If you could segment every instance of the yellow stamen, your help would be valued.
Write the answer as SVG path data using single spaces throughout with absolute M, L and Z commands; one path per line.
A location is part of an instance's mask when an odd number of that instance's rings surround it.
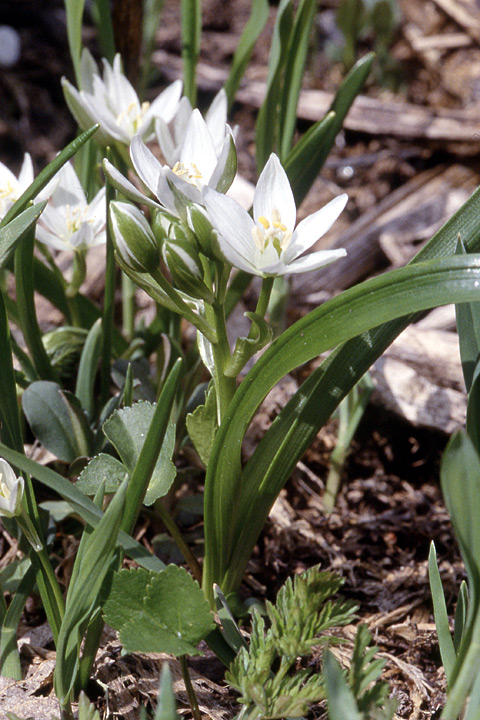
M 259 216 L 258 218 L 258 222 L 267 230 L 270 228 L 270 224 L 268 220 L 263 216 Z

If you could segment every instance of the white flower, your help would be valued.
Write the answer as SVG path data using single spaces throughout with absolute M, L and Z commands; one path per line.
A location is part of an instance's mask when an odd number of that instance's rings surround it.
M 184 96 L 180 102 L 175 116 L 170 124 L 161 118 L 155 119 L 155 131 L 158 143 L 166 162 L 172 167 L 181 160 L 180 156 L 184 140 L 187 133 L 189 121 L 193 113 L 193 109 L 188 98 Z M 220 155 L 228 132 L 227 119 L 228 99 L 223 87 L 217 94 L 211 104 L 205 116 L 205 123 L 214 145 L 217 156 Z
M 21 476 L 17 478 L 14 472 L 8 463 L 4 459 L 0 458 L 0 516 L 9 517 L 18 516 L 21 512 L 21 505 L 24 488 L 24 480 Z
M 133 201 L 142 202 L 165 209 L 175 216 L 186 219 L 186 209 L 190 203 L 203 203 L 201 189 L 206 185 L 224 193 L 230 186 L 236 172 L 236 153 L 234 141 L 230 129 L 226 125 L 223 145 L 218 153 L 207 126 L 199 111 L 195 109 L 191 114 L 179 155 L 179 161 L 171 168 L 160 163 L 138 135 L 133 138 L 130 149 L 132 163 L 138 175 L 144 184 L 158 200 L 160 205 L 154 201 L 149 201 L 107 161 L 104 161 L 104 168 L 107 175 L 117 189 Z
M 18 178 L 2 163 L 0 163 L 0 219 L 4 217 L 10 208 L 29 186 L 34 181 L 34 175 L 32 161 L 30 155 L 26 152 L 24 159 Z
M 348 199 L 346 194 L 340 195 L 318 211 L 301 221 L 295 229 L 296 208 L 293 194 L 287 176 L 276 155 L 272 153 L 261 174 L 254 193 L 253 218 L 234 200 L 209 188 L 203 189 L 204 201 L 210 221 L 218 233 L 218 242 L 221 251 L 230 264 L 248 273 L 264 277 L 303 272 L 316 269 L 346 255 L 345 249 L 322 250 L 303 256 L 304 252 L 329 230 L 345 206 Z
M 66 163 L 57 174 L 54 179 L 55 186 L 49 202 L 38 222 L 36 228 L 36 236 L 39 241 L 58 250 L 65 250 L 84 251 L 91 247 L 105 243 L 106 239 L 105 227 L 106 223 L 106 211 L 105 188 L 100 189 L 89 205 L 79 180 L 71 164 Z
M 182 81 L 176 81 L 164 90 L 151 104 L 147 102 L 141 103 L 132 85 L 122 72 L 120 55 L 116 55 L 112 66 L 103 58 L 103 80 L 100 76 L 96 64 L 88 50 L 84 49 L 81 60 L 82 88 L 79 92 L 67 79 L 61 78 L 67 105 L 81 128 L 86 129 L 98 122 L 101 126 L 95 135 L 95 139 L 105 146 L 113 141 L 128 145 L 133 137 L 138 133 L 143 136 L 152 132 L 155 118 L 161 118 L 166 122 L 170 122 L 176 112 L 182 91 Z

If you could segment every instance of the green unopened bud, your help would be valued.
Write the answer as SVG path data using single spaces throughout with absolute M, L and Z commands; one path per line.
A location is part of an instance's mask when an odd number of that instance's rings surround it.
M 199 244 L 202 253 L 211 259 L 219 259 L 223 260 L 223 256 L 218 248 L 217 234 L 212 225 L 204 208 L 195 204 L 190 204 L 187 210 L 187 220 L 190 227 L 194 232 Z
M 66 378 L 71 377 L 80 357 L 88 331 L 82 328 L 63 326 L 44 334 L 42 338 L 43 344 L 52 364 L 62 377 Z
M 166 239 L 170 237 L 172 226 L 177 223 L 176 219 L 161 210 L 154 213 L 151 228 L 161 250 Z
M 144 215 L 135 206 L 123 202 L 115 201 L 110 203 L 109 222 L 116 253 L 120 258 L 124 266 L 137 272 L 148 273 L 153 272 L 159 267 L 160 254 L 158 245 L 154 235 Z
M 181 237 L 181 233 L 178 233 L 178 239 L 170 240 L 166 241 L 163 248 L 163 253 L 165 261 L 170 271 L 175 286 L 192 297 L 199 298 L 211 303 L 214 297 L 212 292 L 206 285 L 203 279 L 203 269 L 199 259 L 198 254 L 192 246 L 192 244 L 187 236 Z

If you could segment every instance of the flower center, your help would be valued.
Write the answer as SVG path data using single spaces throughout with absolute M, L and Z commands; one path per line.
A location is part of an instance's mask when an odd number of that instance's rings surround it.
M 202 174 L 198 168 L 195 163 L 191 162 L 189 166 L 182 162 L 178 162 L 173 166 L 172 170 L 175 174 L 199 189 L 201 189 L 204 183 Z
M 66 226 L 68 237 L 79 231 L 84 223 L 93 223 L 93 219 L 86 218 L 88 207 L 83 207 L 79 206 L 71 207 L 68 203 L 66 206 Z
M 133 101 L 123 110 L 119 113 L 116 119 L 117 123 L 132 136 L 137 133 L 143 121 L 145 114 L 150 106 L 150 102 L 143 102 L 141 106 L 139 106 L 138 102 Z
M 0 494 L 3 498 L 8 500 L 10 496 L 10 491 L 8 487 L 4 482 L 3 479 L 3 475 L 1 480 L 0 478 Z
M 252 235 L 257 249 L 263 254 L 270 244 L 274 247 L 279 257 L 286 249 L 290 243 L 292 236 L 292 231 L 287 228 L 281 220 L 281 214 L 275 207 L 272 211 L 272 215 L 270 220 L 263 216 L 258 216 L 257 223 L 252 229 Z

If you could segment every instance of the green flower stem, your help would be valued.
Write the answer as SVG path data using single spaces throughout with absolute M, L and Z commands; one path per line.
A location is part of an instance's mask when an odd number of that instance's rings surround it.
M 211 313 L 214 323 L 218 340 L 217 344 L 211 346 L 215 365 L 214 380 L 216 390 L 218 421 L 220 424 L 235 393 L 236 387 L 236 378 L 226 376 L 224 371 L 230 358 L 230 351 L 225 319 L 224 308 L 222 304 L 215 302 L 207 311 L 207 317 Z
M 134 332 L 135 308 L 135 298 L 136 284 L 124 273 L 122 273 L 122 320 L 123 332 L 126 338 L 130 340 L 132 339 Z
M 110 396 L 112 343 L 114 320 L 115 265 L 114 249 L 111 234 L 110 225 L 107 221 L 106 228 L 106 267 L 104 297 L 102 317 L 102 348 L 101 371 L 101 407 L 104 407 Z M 110 201 L 115 197 L 115 191 L 107 177 L 106 184 L 106 213 L 108 219 L 108 210 Z
M 72 277 L 66 289 L 66 294 L 67 298 L 71 298 L 75 297 L 86 276 L 86 255 L 85 251 L 76 251 L 74 254 L 72 266 Z
M 194 720 L 203 720 L 199 709 L 196 695 L 192 684 L 187 662 L 186 656 L 182 655 L 180 658 L 181 669 L 186 689 Z
M 174 289 L 163 275 L 160 268 L 150 274 L 160 287 L 175 304 L 179 312 L 184 318 L 190 322 L 214 345 L 218 342 L 217 338 L 217 334 L 210 324 L 202 317 L 193 311 Z
M 262 285 L 256 308 L 255 313 L 263 318 L 267 311 L 274 282 L 275 277 L 264 277 L 262 283 Z
M 167 530 L 177 545 L 184 557 L 195 579 L 201 584 L 202 578 L 202 571 L 197 559 L 183 537 L 177 525 L 161 500 L 155 503 L 155 510 L 161 518 Z

